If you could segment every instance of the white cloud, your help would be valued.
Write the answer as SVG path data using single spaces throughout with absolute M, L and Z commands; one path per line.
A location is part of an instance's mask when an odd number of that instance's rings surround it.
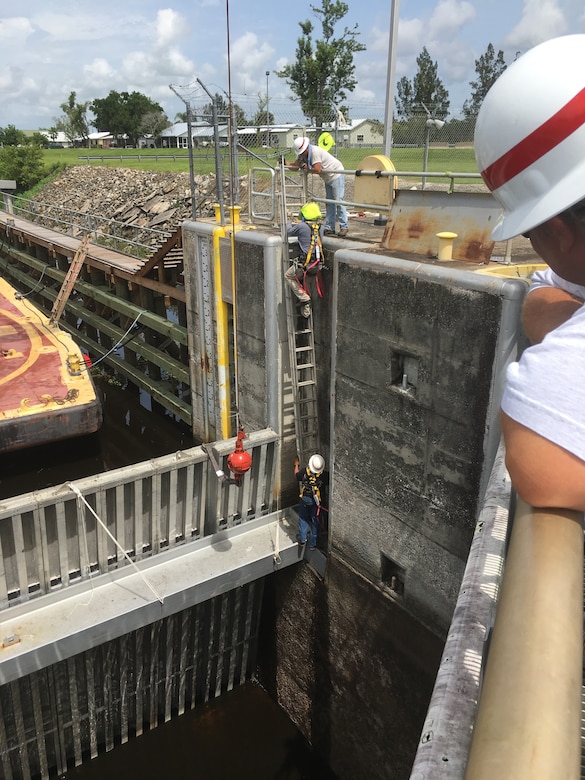
M 22 17 L 16 17 L 14 18 L 0 19 L 0 42 L 3 47 L 9 45 L 18 47 L 24 44 L 29 36 L 33 34 L 34 29 L 29 19 Z
M 143 23 L 135 18 L 122 18 L 116 14 L 99 13 L 99 6 L 95 6 L 91 13 L 83 12 L 74 13 L 42 12 L 33 17 L 34 27 L 49 36 L 52 41 L 69 42 L 94 41 L 125 35 L 128 29 L 140 30 Z
M 258 85 L 257 91 L 265 91 L 265 74 L 274 53 L 274 48 L 265 41 L 260 43 L 258 37 L 254 32 L 246 32 L 236 40 L 230 49 L 230 60 L 232 79 L 237 80 L 238 84 L 236 88 L 241 89 L 243 84 L 253 82 Z
M 525 0 L 523 8 L 522 18 L 505 40 L 506 45 L 519 50 L 524 51 L 539 43 L 554 37 L 565 34 L 570 30 L 563 11 L 556 0 Z
M 162 10 L 158 10 L 155 25 L 155 46 L 158 48 L 165 48 L 171 46 L 176 43 L 179 39 L 188 37 L 190 33 L 190 29 L 185 17 L 169 8 Z
M 465 1 L 459 2 L 456 0 L 440 0 L 433 12 L 428 25 L 428 32 L 431 39 L 446 42 L 450 41 L 459 31 L 464 26 L 473 20 L 476 15 L 475 9 L 471 3 Z
M 83 67 L 83 72 L 86 79 L 86 85 L 102 88 L 106 87 L 115 80 L 116 74 L 115 70 L 105 58 L 97 58 Z

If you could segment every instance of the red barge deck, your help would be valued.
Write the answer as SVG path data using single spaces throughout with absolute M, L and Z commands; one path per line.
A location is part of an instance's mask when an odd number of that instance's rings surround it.
M 4 280 L 0 278 L 0 453 L 92 433 L 99 429 L 102 421 L 102 405 L 80 349 L 68 334 L 49 322 L 48 318 Z

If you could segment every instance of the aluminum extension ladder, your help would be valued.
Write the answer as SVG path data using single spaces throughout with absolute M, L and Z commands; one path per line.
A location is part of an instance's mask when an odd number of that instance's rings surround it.
M 306 462 L 312 454 L 320 451 L 317 399 L 317 387 L 312 309 L 308 319 L 302 316 L 294 294 L 285 282 L 285 307 L 286 313 L 295 428 L 297 452 L 302 463 Z M 283 275 L 290 263 L 289 243 L 286 228 L 288 218 L 287 187 L 286 171 L 281 159 L 279 174 L 280 187 L 278 192 L 283 252 Z M 295 201 L 304 202 L 295 194 Z
M 296 305 L 296 296 L 286 285 L 285 294 L 289 350 L 294 409 L 295 428 L 297 451 L 302 464 L 313 454 L 319 451 L 318 416 L 317 411 L 317 387 L 312 310 L 308 319 L 301 315 L 301 307 Z M 283 259 L 288 264 L 288 256 Z
M 60 290 L 56 298 L 51 311 L 49 322 L 50 327 L 56 325 L 59 320 L 73 289 L 75 283 L 87 254 L 90 237 L 84 236 L 77 249 L 66 274 Z

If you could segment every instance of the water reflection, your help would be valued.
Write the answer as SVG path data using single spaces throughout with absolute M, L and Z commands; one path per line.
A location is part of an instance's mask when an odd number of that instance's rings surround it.
M 0 455 L 0 499 L 59 484 L 187 448 L 194 444 L 189 427 L 178 422 L 167 414 L 153 412 L 146 408 L 150 402 L 138 393 L 97 381 L 98 385 L 104 396 L 104 422 L 99 432 L 91 435 Z
M 65 780 L 128 780 L 133 777 L 148 780 L 296 780 L 335 780 L 335 775 L 312 755 L 309 746 L 285 714 L 260 686 L 249 683 L 194 711 L 188 713 L 120 747 L 62 775 Z

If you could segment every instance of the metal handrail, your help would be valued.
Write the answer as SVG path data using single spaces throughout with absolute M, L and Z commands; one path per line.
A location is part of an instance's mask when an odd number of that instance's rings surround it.
M 74 485 L 122 548 L 113 543 L 105 529 L 78 501 L 76 493 L 68 483 L 0 501 L 0 611 L 119 568 L 155 555 L 268 514 L 272 509 L 277 433 L 270 428 L 248 434 L 244 447 L 251 453 L 253 468 L 243 476 L 240 488 L 219 480 L 214 465 L 202 446 L 73 481 Z M 227 458 L 236 445 L 233 438 L 214 443 L 216 459 L 228 475 Z
M 575 780 L 580 777 L 581 741 L 581 697 L 583 641 L 583 525 L 581 513 L 562 509 L 548 510 L 533 509 L 520 500 L 514 521 L 502 586 L 466 772 L 465 780 L 545 780 Z
M 61 232 L 72 235 L 81 233 L 94 234 L 96 243 L 107 245 L 111 243 L 111 248 L 121 253 L 143 258 L 149 256 L 155 248 L 161 245 L 172 235 L 171 231 L 154 229 L 134 224 L 128 224 L 112 219 L 62 206 L 40 202 L 18 196 L 13 196 L 13 213 L 34 222 L 55 228 Z
M 519 501 L 515 511 L 509 509 L 512 488 L 504 462 L 504 447 L 500 445 L 477 524 L 459 594 L 409 780 L 444 778 L 451 780 L 535 780 L 570 780 L 580 777 L 583 590 L 583 543 L 582 518 L 579 513 L 560 510 L 536 510 Z

